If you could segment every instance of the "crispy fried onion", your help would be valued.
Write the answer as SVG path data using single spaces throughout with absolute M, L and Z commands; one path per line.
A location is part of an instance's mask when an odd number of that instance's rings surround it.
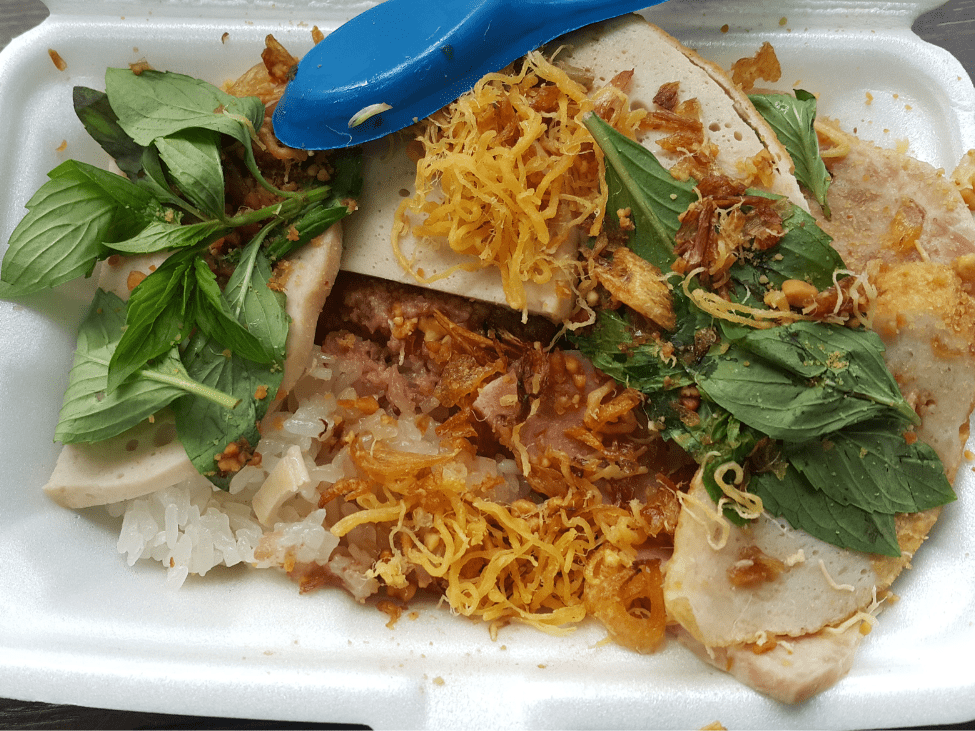
M 679 101 L 679 82 L 667 82 L 660 87 L 654 97 L 654 107 L 640 123 L 640 132 L 652 131 L 665 134 L 655 142 L 662 150 L 678 156 L 678 161 L 670 169 L 671 175 L 680 180 L 686 180 L 690 178 L 703 179 L 713 171 L 719 150 L 706 134 L 702 117 L 702 107 L 697 97 Z
M 587 89 L 564 70 L 536 51 L 514 67 L 482 78 L 473 90 L 422 123 L 419 140 L 424 152 L 417 164 L 415 195 L 401 202 L 392 234 L 392 246 L 402 266 L 425 283 L 451 275 L 456 267 L 426 278 L 399 248 L 400 237 L 409 229 L 418 239 L 437 238 L 445 240 L 452 250 L 472 257 L 465 269 L 496 267 L 500 272 L 508 304 L 521 312 L 527 309 L 526 282 L 548 283 L 557 271 L 575 267 L 573 259 L 559 253 L 564 244 L 571 243 L 575 228 L 582 226 L 593 236 L 602 227 L 606 198 L 602 157 L 581 120 L 595 108 L 613 126 L 633 138 L 641 113 L 630 113 L 620 78 L 590 97 Z
M 672 330 L 676 325 L 676 318 L 672 301 L 671 288 L 665 275 L 654 266 L 625 246 L 620 246 L 613 251 L 611 259 L 600 257 L 591 259 L 592 265 L 588 267 L 597 281 L 618 301 L 627 305 L 666 330 Z
M 228 93 L 238 97 L 257 96 L 265 106 L 265 118 L 257 133 L 261 149 L 265 150 L 275 158 L 285 161 L 291 160 L 302 161 L 309 157 L 309 152 L 302 150 L 296 150 L 283 145 L 278 141 L 273 131 L 272 116 L 278 102 L 299 61 L 270 33 L 265 39 L 265 48 L 262 53 L 262 62 L 257 64 L 247 71 L 227 88 Z
M 648 653 L 655 651 L 663 640 L 666 626 L 666 614 L 662 585 L 662 576 L 659 561 L 638 562 L 609 546 L 602 546 L 588 563 L 585 574 L 586 581 L 584 594 L 587 610 L 602 623 L 613 641 L 637 652 Z
M 563 633 L 591 612 L 601 618 L 623 645 L 631 641 L 648 651 L 656 646 L 641 638 L 648 633 L 657 638 L 664 628 L 659 571 L 640 573 L 634 581 L 632 568 L 639 548 L 654 532 L 637 501 L 626 507 L 603 504 L 598 492 L 575 489 L 537 505 L 524 499 L 507 506 L 483 497 L 490 484 L 468 485 L 464 471 L 457 468 L 456 455 L 473 447 L 461 439 L 454 439 L 452 450 L 436 455 L 410 454 L 379 444 L 367 445 L 356 440 L 350 446 L 349 456 L 364 477 L 337 483 L 323 499 L 343 495 L 361 508 L 334 524 L 330 531 L 340 537 L 365 524 L 388 532 L 388 546 L 369 573 L 394 589 L 403 589 L 423 578 L 436 580 L 453 612 L 493 623 L 495 629 L 511 621 L 520 621 L 551 633 Z M 618 571 L 604 565 L 604 546 L 619 558 Z M 618 597 L 607 589 L 616 585 L 626 588 Z M 591 575 L 599 581 L 587 594 L 587 581 Z M 629 628 L 636 621 L 639 632 Z
M 711 176 L 702 180 L 697 187 L 699 200 L 691 204 L 681 218 L 681 225 L 676 236 L 675 253 L 678 258 L 672 268 L 680 274 L 697 268 L 702 285 L 714 291 L 719 291 L 728 284 L 728 271 L 742 254 L 748 250 L 763 251 L 774 247 L 784 234 L 779 202 L 765 197 L 747 194 L 744 185 L 723 176 Z
M 733 82 L 746 92 L 751 91 L 758 79 L 775 82 L 781 78 L 781 67 L 774 49 L 772 45 L 766 40 L 753 57 L 740 58 L 732 64 L 731 69 Z

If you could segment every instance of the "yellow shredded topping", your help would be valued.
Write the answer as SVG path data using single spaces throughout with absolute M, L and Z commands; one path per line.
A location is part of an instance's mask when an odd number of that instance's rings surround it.
M 545 284 L 560 272 L 575 272 L 575 230 L 582 225 L 589 235 L 596 235 L 602 227 L 607 197 L 602 156 L 582 120 L 597 107 L 611 125 L 632 137 L 645 111 L 629 112 L 623 91 L 611 85 L 593 94 L 538 51 L 528 54 L 520 68 L 487 75 L 471 91 L 425 122 L 419 139 L 424 152 L 416 167 L 416 194 L 400 203 L 392 233 L 393 249 L 402 266 L 426 284 L 453 274 L 457 269 L 498 268 L 509 306 L 525 313 L 527 305 L 526 283 Z M 470 262 L 426 278 L 401 250 L 400 239 L 409 230 L 418 239 L 444 241 L 455 252 L 470 256 Z
M 682 507 L 682 513 L 707 529 L 707 541 L 712 550 L 719 551 L 725 547 L 730 537 L 731 525 L 725 516 L 721 507 L 713 507 L 713 503 L 709 500 L 701 500 L 690 493 L 679 492 L 678 497 Z M 694 477 L 694 483 L 699 483 L 701 479 L 700 472 Z
M 823 559 L 819 559 L 819 566 L 822 573 L 827 582 L 833 590 L 842 591 L 855 592 L 856 588 L 850 584 L 838 584 L 832 576 L 830 575 Z
M 466 470 L 458 469 L 455 457 L 471 448 L 462 438 L 453 440 L 458 450 L 428 456 L 403 452 L 377 441 L 368 446 L 355 441 L 348 452 L 364 479 L 351 480 L 346 500 L 354 500 L 360 509 L 333 525 L 330 532 L 341 537 L 357 526 L 374 525 L 388 536 L 389 548 L 369 573 L 394 589 L 405 587 L 416 570 L 440 582 L 451 611 L 499 626 L 515 620 L 553 634 L 563 634 L 590 613 L 599 618 L 629 604 L 653 607 L 653 616 L 629 618 L 628 625 L 611 632 L 617 641 L 641 651 L 652 651 L 663 636 L 665 624 L 659 574 L 647 574 L 648 568 L 634 564 L 638 548 L 652 532 L 637 500 L 625 507 L 605 504 L 597 490 L 570 489 L 565 496 L 549 499 L 537 506 L 523 500 L 509 506 L 495 502 L 485 495 L 501 478 L 485 478 L 481 484 L 468 485 Z M 628 586 L 628 601 L 621 604 L 618 588 Z M 612 561 L 619 569 L 606 573 L 606 561 Z
M 815 307 L 810 305 L 804 312 L 797 312 L 786 309 L 765 309 L 731 301 L 714 292 L 699 288 L 692 290 L 690 286 L 693 277 L 704 270 L 700 267 L 688 273 L 681 282 L 684 293 L 698 308 L 716 318 L 757 329 L 766 329 L 789 322 L 804 321 L 820 321 L 832 324 L 846 324 L 848 319 L 840 310 L 844 303 L 844 294 L 837 278 L 844 273 L 852 276 L 853 282 L 846 294 L 853 300 L 852 315 L 864 327 L 870 328 L 876 306 L 877 290 L 866 274 L 859 274 L 846 270 L 838 270 L 833 273 L 833 281 L 838 297 L 831 314 L 819 317 L 809 314 Z
M 740 464 L 732 461 L 721 464 L 715 469 L 713 475 L 715 482 L 725 496 L 719 501 L 718 509 L 722 510 L 725 504 L 729 504 L 741 517 L 747 520 L 757 519 L 762 513 L 764 508 L 762 500 L 756 495 L 741 491 L 737 486 L 741 484 L 744 478 L 744 470 Z M 728 473 L 732 473 L 734 477 L 732 482 L 728 482 L 725 478 Z
M 814 123 L 814 128 L 820 141 L 820 155 L 824 160 L 839 159 L 845 158 L 849 153 L 851 148 L 848 138 L 836 127 L 830 123 L 825 123 L 818 119 Z

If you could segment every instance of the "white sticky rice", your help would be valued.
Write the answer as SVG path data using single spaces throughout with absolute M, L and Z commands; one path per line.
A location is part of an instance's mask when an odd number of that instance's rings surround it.
M 258 568 L 283 568 L 290 571 L 296 564 L 328 565 L 331 575 L 360 600 L 375 592 L 380 584 L 369 573 L 380 551 L 389 543 L 369 524 L 354 528 L 341 542 L 327 527 L 360 508 L 355 503 L 336 498 L 319 508 L 320 491 L 343 479 L 359 476 L 346 446 L 336 433 L 355 433 L 363 443 L 382 442 L 390 448 L 421 454 L 439 454 L 443 446 L 429 412 L 439 405 L 432 397 L 415 404 L 399 398 L 395 417 L 383 409 L 366 414 L 354 405 L 362 389 L 363 368 L 356 359 L 344 359 L 315 350 L 308 371 L 278 410 L 264 418 L 258 451 L 262 457 L 260 466 L 245 466 L 232 480 L 229 491 L 221 491 L 201 476 L 142 497 L 106 506 L 112 516 L 124 516 L 117 546 L 131 567 L 138 561 L 157 561 L 167 569 L 167 585 L 176 589 L 192 574 L 202 576 L 215 567 L 248 564 Z M 296 446 L 309 479 L 290 483 L 286 500 L 263 526 L 252 504 L 277 464 L 289 454 L 296 455 Z M 514 461 L 465 455 L 456 468 L 466 470 L 468 484 L 477 484 L 490 475 L 502 475 L 506 481 L 493 497 L 506 503 L 524 494 Z

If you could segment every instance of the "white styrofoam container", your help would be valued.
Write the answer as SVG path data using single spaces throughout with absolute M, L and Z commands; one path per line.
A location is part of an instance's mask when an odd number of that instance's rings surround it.
M 300 597 L 294 586 L 278 575 L 241 569 L 217 570 L 170 593 L 157 566 L 128 567 L 115 549 L 118 526 L 99 509 L 71 512 L 49 502 L 41 491 L 58 452 L 52 438 L 78 327 L 92 283 L 79 282 L 14 303 L 0 304 L 0 696 L 139 711 L 267 719 L 368 724 L 376 728 L 447 727 L 614 727 L 697 728 L 716 720 L 731 728 L 845 728 L 946 723 L 975 718 L 975 626 L 975 502 L 970 468 L 961 469 L 958 502 L 948 507 L 908 573 L 895 585 L 901 600 L 882 612 L 878 628 L 865 639 L 852 671 L 841 683 L 799 707 L 782 706 L 709 669 L 674 643 L 648 658 L 600 642 L 604 632 L 590 623 L 560 639 L 522 627 L 509 627 L 492 643 L 485 629 L 430 603 L 417 605 L 420 617 L 386 628 L 387 616 L 332 589 Z M 102 87 L 104 68 L 146 59 L 156 68 L 179 71 L 220 83 L 255 63 L 269 31 L 296 54 L 310 48 L 313 23 L 327 31 L 373 3 L 347 0 L 49 0 L 51 15 L 40 27 L 13 41 L 0 57 L 0 243 L 6 240 L 46 172 L 68 156 L 99 164 L 105 159 L 71 111 L 71 86 Z M 675 0 L 647 11 L 648 17 L 706 56 L 726 65 L 771 40 L 783 64 L 783 89 L 794 84 L 821 93 L 820 110 L 886 147 L 907 138 L 913 155 L 950 170 L 975 142 L 975 90 L 958 61 L 910 33 L 911 21 L 938 0 L 897 1 L 757 0 Z M 60 52 L 68 68 L 58 72 L 47 55 L 50 47 Z

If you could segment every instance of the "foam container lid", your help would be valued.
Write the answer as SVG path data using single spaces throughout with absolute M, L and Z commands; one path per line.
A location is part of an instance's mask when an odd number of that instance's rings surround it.
M 0 307 L 0 696 L 137 711 L 296 721 L 362 723 L 377 728 L 545 728 L 596 727 L 698 728 L 716 720 L 731 728 L 845 728 L 942 724 L 975 718 L 975 625 L 975 502 L 970 464 L 960 469 L 958 502 L 950 505 L 895 590 L 901 599 L 884 610 L 845 680 L 799 707 L 782 706 L 698 661 L 674 641 L 656 655 L 641 656 L 602 642 L 605 634 L 595 622 L 559 638 L 522 626 L 505 627 L 494 642 L 485 627 L 456 616 L 428 601 L 412 604 L 419 614 L 387 627 L 388 616 L 333 589 L 304 595 L 281 575 L 236 567 L 190 579 L 178 593 L 165 589 L 164 574 L 156 564 L 130 568 L 115 550 L 119 523 L 101 509 L 68 511 L 50 502 L 41 492 L 59 451 L 52 438 L 73 352 L 75 333 L 94 287 L 86 280 Z M 49 170 L 68 157 L 103 165 L 106 158 L 73 115 L 70 91 L 75 84 L 103 88 L 104 69 L 137 61 L 222 83 L 259 61 L 265 35 L 272 32 L 296 56 L 310 48 L 312 24 L 327 32 L 373 3 L 344 0 L 109 0 L 48 0 L 52 15 L 38 27 L 13 41 L 0 55 L 0 249 Z M 938 1 L 783 0 L 771 7 L 765 0 L 672 0 L 645 13 L 651 20 L 723 67 L 771 40 L 783 65 L 782 89 L 798 86 L 820 94 L 820 112 L 886 147 L 907 139 L 912 155 L 950 171 L 975 141 L 975 89 L 957 60 L 913 35 L 910 23 Z M 47 51 L 55 49 L 68 65 L 58 72 Z

